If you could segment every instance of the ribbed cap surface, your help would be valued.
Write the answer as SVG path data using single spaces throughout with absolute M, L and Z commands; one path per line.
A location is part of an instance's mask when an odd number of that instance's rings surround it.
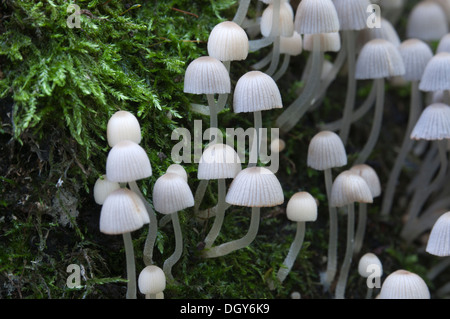
M 404 270 L 397 270 L 386 277 L 385 281 L 383 282 L 379 296 L 379 299 L 430 299 L 430 293 L 428 288 L 424 280 L 418 275 L 408 271 Z
M 167 168 L 166 173 L 173 173 L 177 174 L 181 177 L 187 182 L 188 180 L 188 176 L 186 170 L 179 164 L 172 164 Z
M 288 2 L 281 2 L 280 5 L 279 20 L 278 33 L 272 36 L 282 36 L 289 37 L 293 35 L 294 29 L 294 15 L 293 10 L 291 6 Z M 264 10 L 262 14 L 260 24 L 261 34 L 266 37 L 271 35 L 273 19 L 274 8 L 273 4 L 269 4 Z
M 438 218 L 433 227 L 430 234 L 427 245 L 426 250 L 430 254 L 443 257 L 444 256 L 450 256 L 450 212 L 446 212 Z
M 153 192 L 153 203 L 156 211 L 163 214 L 171 214 L 182 210 L 186 208 L 194 206 L 194 200 L 192 192 L 185 180 L 182 177 L 175 173 L 166 173 L 157 179 L 154 185 Z
M 304 34 L 303 45 L 305 51 L 313 51 L 313 37 L 318 36 L 320 39 L 320 52 L 338 52 L 341 48 L 341 41 L 339 32 L 335 32 L 331 33 L 311 34 Z
M 192 61 L 188 66 L 185 73 L 184 86 L 184 93 L 201 94 L 221 94 L 230 93 L 231 85 L 229 74 L 222 62 L 215 58 L 208 56 L 203 56 Z
M 314 34 L 323 33 L 338 32 L 340 28 L 339 20 L 334 3 L 330 0 L 302 0 L 298 6 L 296 11 L 294 23 L 295 29 L 299 34 Z
M 161 292 L 165 290 L 166 284 L 166 278 L 163 270 L 157 266 L 153 265 L 149 265 L 144 268 L 140 273 L 138 279 L 138 283 L 139 291 L 143 294 L 156 294 Z
M 399 51 L 402 57 L 405 67 L 405 73 L 403 76 L 404 79 L 408 81 L 420 81 L 423 75 L 425 69 L 428 63 L 433 56 L 433 52 L 432 51 L 428 44 L 418 39 L 409 39 L 404 41 L 403 41 L 399 47 Z
M 248 112 L 253 112 L 267 110 L 275 108 L 282 108 L 282 101 L 280 92 L 276 83 L 270 76 L 260 71 L 250 71 L 241 76 L 236 85 L 234 90 L 233 107 L 235 113 Z
M 217 179 L 234 178 L 238 174 L 241 169 L 241 162 L 237 153 L 232 147 L 226 144 L 217 143 L 207 147 L 204 151 L 200 159 L 198 167 L 198 179 L 205 180 Z
M 360 176 L 365 180 L 371 191 L 372 196 L 373 198 L 377 197 L 381 195 L 381 184 L 378 176 L 375 170 L 370 166 L 366 164 L 358 164 L 351 167 L 350 171 L 354 172 Z
M 366 11 L 369 5 L 371 4 L 369 0 L 333 0 L 338 16 L 341 30 L 359 30 L 367 28 L 367 21 L 368 15 Z
M 317 203 L 314 197 L 310 193 L 306 192 L 296 192 L 290 199 L 287 204 L 286 211 L 287 218 L 292 221 L 299 222 L 311 222 L 317 220 Z
M 434 1 L 424 0 L 426 1 L 419 1 L 412 9 L 408 17 L 406 31 L 407 38 L 417 38 L 426 41 L 440 40 L 448 31 L 448 26 L 446 14 L 442 7 Z
M 221 61 L 232 61 L 245 60 L 247 57 L 249 49 L 249 40 L 245 30 L 236 23 L 232 21 L 225 21 L 216 25 L 211 32 L 208 39 L 207 48 L 209 56 L 213 57 Z
M 419 88 L 420 90 L 428 92 L 444 90 L 450 90 L 450 53 L 446 52 L 441 52 L 434 55 L 429 61 L 426 66 L 419 84 Z
M 280 53 L 283 54 L 287 54 L 293 56 L 295 56 L 300 55 L 303 49 L 302 39 L 301 35 L 294 31 L 293 35 L 290 37 L 281 37 L 280 40 Z
M 324 170 L 330 168 L 343 166 L 347 164 L 347 155 L 342 141 L 336 133 L 329 131 L 321 131 L 314 136 L 310 142 L 308 149 L 307 164 L 310 167 L 317 170 Z
M 242 170 L 234 179 L 230 187 L 226 196 L 226 202 L 233 205 L 251 207 L 270 207 L 279 205 L 284 202 L 284 194 L 280 183 L 277 178 L 269 169 L 262 167 L 250 167 Z
M 357 45 L 358 51 L 368 42 L 374 39 L 384 39 L 392 43 L 397 48 L 401 43 L 400 37 L 395 29 L 392 25 L 390 21 L 382 17 L 381 16 L 381 21 L 380 28 L 370 28 L 362 29 L 359 33 L 357 39 Z
M 337 176 L 333 183 L 331 192 L 330 205 L 336 207 L 342 207 L 356 202 L 363 203 L 373 203 L 373 198 L 369 187 L 363 178 L 357 174 L 349 170 L 346 171 L 344 171 Z
M 450 106 L 442 103 L 433 103 L 425 108 L 421 114 L 418 120 L 411 133 L 411 139 L 420 140 L 420 139 L 429 140 L 435 140 L 450 139 Z

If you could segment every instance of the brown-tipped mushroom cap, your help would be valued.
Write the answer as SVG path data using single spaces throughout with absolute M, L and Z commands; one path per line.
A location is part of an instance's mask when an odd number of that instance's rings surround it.
M 334 207 L 342 207 L 356 202 L 363 203 L 372 203 L 373 199 L 372 194 L 369 187 L 363 178 L 354 172 L 348 170 L 340 173 L 336 178 L 333 183 L 331 191 L 330 205 Z
M 234 111 L 235 113 L 248 112 L 253 112 L 267 110 L 275 108 L 282 108 L 282 101 L 280 92 L 276 83 L 270 76 L 260 71 L 249 71 L 239 78 L 234 90 L 233 105 Z
M 244 60 L 247 58 L 249 49 L 249 39 L 244 29 L 236 23 L 232 21 L 225 21 L 216 25 L 211 32 L 208 39 L 207 48 L 209 56 L 213 57 L 221 61 L 235 61 Z
M 134 231 L 140 228 L 145 224 L 150 222 L 148 214 L 144 204 L 140 197 L 129 189 L 121 188 L 110 193 L 105 200 L 101 209 L 100 218 L 100 231 L 103 233 L 113 235 L 126 233 Z
M 160 213 L 165 214 L 171 214 L 182 210 L 186 208 L 194 206 L 194 200 L 192 192 L 185 180 L 179 175 L 175 173 L 166 173 L 157 179 L 154 185 L 153 192 L 153 201 L 155 210 Z
M 439 217 L 433 226 L 427 243 L 426 250 L 430 254 L 443 257 L 444 256 L 450 256 L 450 212 L 446 212 Z
M 192 61 L 188 66 L 185 73 L 184 86 L 184 93 L 201 94 L 221 94 L 230 93 L 231 89 L 231 83 L 228 71 L 222 62 L 215 58 L 210 56 L 203 56 Z
M 335 167 L 341 167 L 347 164 L 347 156 L 343 142 L 337 134 L 331 131 L 321 131 L 314 136 L 310 142 L 308 149 L 307 164 L 310 167 L 317 170 L 323 170 Z
M 309 222 L 317 220 L 317 202 L 313 196 L 309 193 L 304 191 L 295 193 L 290 199 L 287 204 L 286 211 L 287 218 L 292 221 L 297 222 Z
M 425 108 L 421 114 L 418 120 L 411 133 L 411 139 L 418 140 L 422 139 L 425 140 L 435 140 L 450 139 L 450 106 L 442 103 L 433 103 Z
M 316 34 L 323 33 L 338 32 L 340 28 L 339 18 L 335 6 L 331 0 L 302 0 L 297 8 L 294 21 L 295 30 L 300 34 Z
M 226 196 L 226 202 L 233 205 L 251 207 L 270 207 L 279 205 L 284 202 L 284 194 L 280 183 L 274 173 L 268 169 L 263 167 L 249 167 L 242 170 L 234 179 L 230 187 Z
M 106 164 L 106 173 L 108 180 L 116 182 L 127 182 L 139 180 L 148 177 L 152 175 L 152 170 L 150 162 L 146 152 L 141 146 L 134 142 L 126 140 L 117 143 L 109 152 Z
M 138 144 L 140 143 L 141 139 L 141 130 L 140 125 L 136 117 L 131 113 L 127 111 L 118 111 L 112 115 L 108 122 L 107 127 L 107 140 L 110 147 L 112 147 L 119 142 L 125 140 L 130 140 Z
M 421 277 L 416 274 L 406 270 L 397 270 L 386 277 L 385 281 L 383 282 L 379 296 L 379 299 L 430 299 L 430 293 L 428 288 L 425 282 Z

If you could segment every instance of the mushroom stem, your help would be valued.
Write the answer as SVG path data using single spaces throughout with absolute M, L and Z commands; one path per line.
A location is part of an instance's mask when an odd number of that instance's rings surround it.
M 257 165 L 258 160 L 260 152 L 261 142 L 262 117 L 262 112 L 260 111 L 255 111 L 254 114 L 254 130 L 255 128 L 251 149 L 250 147 L 249 158 L 249 162 L 248 167 L 252 167 Z
M 277 69 L 279 63 L 280 57 L 280 41 L 281 37 L 280 36 L 276 36 L 274 39 L 273 48 L 271 58 L 271 63 L 269 67 L 265 72 L 267 74 L 271 76 L 273 76 L 273 75 Z
M 406 157 L 411 149 L 414 142 L 410 137 L 413 128 L 420 114 L 421 106 L 421 95 L 419 89 L 419 81 L 412 81 L 411 86 L 411 95 L 409 115 L 407 126 L 401 148 L 393 167 L 390 173 L 382 205 L 381 216 L 388 216 L 392 206 L 393 198 L 395 194 L 395 190 L 401 170 L 404 164 Z
M 336 274 L 337 270 L 337 254 L 338 232 L 338 219 L 337 210 L 335 206 L 328 205 L 329 209 L 329 219 L 330 217 L 329 226 L 329 238 L 328 249 L 327 264 L 327 268 L 323 284 L 325 290 L 328 290 Z M 331 168 L 329 168 L 324 170 L 325 181 L 326 187 L 326 192 L 328 200 L 331 198 L 332 176 Z
M 319 87 L 324 55 L 320 49 L 321 45 L 320 34 L 314 34 L 313 39 L 312 62 L 310 76 L 301 94 L 297 98 L 276 120 L 276 126 L 285 133 L 292 129 L 311 106 L 311 102 L 315 96 L 316 89 Z
M 372 151 L 378 139 L 381 129 L 382 120 L 383 116 L 384 104 L 384 78 L 379 78 L 374 80 L 373 85 L 377 86 L 376 87 L 376 98 L 374 120 L 373 118 L 372 128 L 366 143 L 363 149 L 360 153 L 355 163 L 356 164 L 361 164 L 366 162 Z
M 288 68 L 290 63 L 291 57 L 289 54 L 284 54 L 284 56 L 283 61 L 281 66 L 278 70 L 273 76 L 274 81 L 276 81 L 278 80 L 284 75 Z
M 335 299 L 344 299 L 347 282 L 348 275 L 352 260 L 353 250 L 354 230 L 355 218 L 354 207 L 354 203 L 350 203 L 352 204 L 347 205 L 348 216 L 347 227 L 347 245 L 343 263 L 340 272 L 339 277 L 336 288 L 335 295 Z
M 183 244 L 182 233 L 180 224 L 177 212 L 171 214 L 173 227 L 175 236 L 175 249 L 172 255 L 166 259 L 163 265 L 163 270 L 167 278 L 167 280 L 173 282 L 174 278 L 172 274 L 172 268 L 178 261 L 181 257 L 183 248 Z
M 296 259 L 301 249 L 304 240 L 305 234 L 305 222 L 297 222 L 297 226 L 296 233 L 295 237 L 291 245 L 287 255 L 283 263 L 283 266 L 278 270 L 277 277 L 280 282 L 283 282 L 291 270 Z
M 199 214 L 199 209 L 204 196 L 208 185 L 209 184 L 209 180 L 200 180 L 199 184 L 197 187 L 194 197 L 195 203 L 194 208 L 194 212 L 195 216 L 198 216 Z
M 281 0 L 273 0 L 273 9 L 272 22 L 270 36 L 274 38 L 273 42 L 272 55 L 271 63 L 268 69 L 265 73 L 271 76 L 276 70 L 278 66 L 280 54 L 280 38 L 281 40 L 279 23 L 280 19 L 280 14 Z
M 128 281 L 127 286 L 126 299 L 137 299 L 136 292 L 137 288 L 136 283 L 136 273 L 135 264 L 134 249 L 130 232 L 128 232 L 123 234 L 123 238 L 125 250 L 126 259 L 127 279 Z
M 366 292 L 366 296 L 365 299 L 372 299 L 373 294 L 373 290 L 375 290 L 371 287 L 368 287 Z
M 252 207 L 252 211 L 249 229 L 248 230 L 245 236 L 239 239 L 216 246 L 212 247 L 209 249 L 204 250 L 202 254 L 204 258 L 212 258 L 226 255 L 234 251 L 238 250 L 247 246 L 251 244 L 255 238 L 257 234 L 259 228 L 260 218 L 260 207 Z
M 352 113 L 354 108 L 356 93 L 355 64 L 356 66 L 355 33 L 357 31 L 351 30 L 343 30 L 343 36 L 345 37 L 347 50 L 347 65 L 348 69 L 347 88 L 346 98 L 345 103 L 343 115 L 343 120 L 340 132 L 340 137 L 344 145 L 346 145 L 350 129 Z
M 146 198 L 145 198 L 137 185 L 136 181 L 132 181 L 128 183 L 131 190 L 137 194 L 142 200 L 145 206 L 150 219 L 149 227 L 147 237 L 144 246 L 143 252 L 143 256 L 144 264 L 148 266 L 153 264 L 153 250 L 156 241 L 158 229 L 158 223 L 156 215 L 152 207 Z
M 355 237 L 354 246 L 354 254 L 358 254 L 360 251 L 362 247 L 363 241 L 365 234 L 367 222 L 367 204 L 365 203 L 360 203 L 359 205 L 358 220 Z
M 232 21 L 236 23 L 241 26 L 246 16 L 251 0 L 240 0 L 238 8 Z
M 204 241 L 205 243 L 205 248 L 210 248 L 213 244 L 220 232 L 223 223 L 225 212 L 225 207 L 226 203 L 225 202 L 226 190 L 225 179 L 218 179 L 218 199 L 216 215 L 212 226 L 209 232 Z
M 213 94 L 207 94 L 208 105 L 210 110 L 210 129 L 214 128 L 218 128 L 218 117 L 217 106 Z M 210 137 L 211 143 L 213 142 L 212 137 L 214 136 L 214 132 L 212 130 L 211 133 Z

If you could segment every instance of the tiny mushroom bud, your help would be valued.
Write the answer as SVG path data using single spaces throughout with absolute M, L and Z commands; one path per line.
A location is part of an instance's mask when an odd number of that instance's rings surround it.
M 159 267 L 154 265 L 149 265 L 144 268 L 139 275 L 138 280 L 138 286 L 141 293 L 145 295 L 146 299 L 156 299 L 158 294 L 163 293 L 166 287 L 166 277 L 163 270 Z

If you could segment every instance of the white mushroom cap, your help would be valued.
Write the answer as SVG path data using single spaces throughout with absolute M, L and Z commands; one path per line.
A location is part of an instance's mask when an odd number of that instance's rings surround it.
M 373 198 L 377 197 L 381 195 L 381 184 L 378 176 L 375 170 L 370 166 L 366 164 L 358 164 L 351 167 L 350 170 L 356 173 L 362 177 L 366 182 L 369 187 L 370 190 Z
M 382 285 L 381 290 L 379 295 L 379 299 L 430 299 L 430 293 L 428 288 L 425 282 L 421 277 L 414 273 L 404 270 L 397 270 L 389 275 L 385 280 Z
M 402 42 L 399 47 L 399 51 L 402 57 L 405 67 L 405 73 L 403 76 L 404 79 L 408 81 L 420 81 L 423 75 L 425 69 L 428 63 L 433 56 L 433 53 L 429 45 L 421 40 L 417 39 L 409 39 Z
M 179 164 L 172 164 L 167 168 L 166 173 L 174 173 L 180 175 L 187 183 L 188 179 L 188 176 L 186 170 Z
M 280 36 L 289 37 L 293 35 L 294 29 L 294 13 L 291 5 L 287 2 L 280 3 L 279 17 L 279 21 L 278 34 L 274 34 L 273 36 Z M 260 22 L 261 34 L 266 37 L 271 36 L 274 5 L 270 3 L 264 10 L 262 14 Z
M 310 193 L 302 191 L 304 192 L 298 192 L 293 195 L 288 202 L 286 209 L 286 214 L 288 219 L 295 222 L 307 222 L 316 221 L 317 217 L 317 203 L 314 197 Z
M 333 183 L 331 192 L 330 205 L 334 207 L 342 207 L 356 202 L 363 203 L 372 203 L 373 199 L 372 194 L 369 187 L 363 178 L 354 172 L 347 170 L 340 173 L 335 179 Z
M 194 206 L 194 200 L 192 192 L 189 186 L 181 176 L 175 173 L 166 173 L 157 179 L 154 185 L 153 192 L 153 203 L 156 211 L 163 214 L 171 214 L 182 210 L 186 208 Z
M 120 187 L 119 183 L 110 181 L 106 178 L 106 175 L 104 175 L 99 178 L 96 181 L 94 185 L 93 191 L 94 199 L 97 204 L 102 205 L 109 194 L 114 191 L 120 188 Z
M 273 140 L 272 139 L 270 146 L 270 148 L 271 152 L 278 153 L 282 152 L 285 148 L 286 144 L 282 139 L 277 138 Z
M 283 37 L 283 35 L 280 39 L 280 53 L 283 54 L 287 54 L 291 56 L 296 56 L 300 54 L 301 54 L 302 50 L 303 50 L 302 39 L 301 35 L 295 31 L 294 31 L 293 35 L 289 37 Z
M 450 256 L 450 212 L 446 212 L 439 217 L 432 228 L 428 241 L 426 249 L 427 252 L 433 255 L 440 256 Z
M 142 200 L 139 196 L 130 190 L 125 188 L 120 188 L 110 193 L 105 200 L 101 209 L 100 220 L 100 231 L 103 233 L 113 235 L 126 233 L 134 231 L 140 228 L 145 224 L 150 223 L 148 213 Z
M 383 271 L 382 265 L 380 260 L 375 254 L 371 253 L 365 253 L 360 259 L 358 265 L 358 271 L 360 275 L 361 276 L 366 278 L 373 274 L 373 269 L 369 268 L 369 266 L 373 267 L 373 266 L 377 267 L 380 271 L 380 277 L 382 274 L 382 269 Z
M 126 140 L 117 143 L 109 152 L 106 164 L 106 173 L 108 180 L 118 182 L 128 182 L 146 178 L 152 175 L 152 170 L 150 162 L 146 152 L 141 146 L 134 142 Z
M 436 53 L 445 52 L 449 52 L 450 54 L 450 33 L 445 34 L 440 40 L 438 45 L 436 49 Z M 449 4 L 450 6 L 450 1 Z
M 107 136 L 108 144 L 112 147 L 119 142 L 125 140 L 130 140 L 138 144 L 140 143 L 141 139 L 141 130 L 140 125 L 136 117 L 131 113 L 127 111 L 118 111 L 112 115 L 108 122 L 107 127 Z
M 321 131 L 314 136 L 311 140 L 308 148 L 307 165 L 312 168 L 318 170 L 324 170 L 329 168 L 346 166 L 347 162 L 347 156 L 343 142 L 337 134 L 331 131 Z
M 163 270 L 159 267 L 154 265 L 149 265 L 144 268 L 140 273 L 138 279 L 138 283 L 139 291 L 143 294 L 156 294 L 160 293 L 164 291 L 166 287 L 166 277 Z
M 340 30 L 359 30 L 367 28 L 367 9 L 370 4 L 370 0 L 333 0 L 339 19 L 340 25 Z
M 192 61 L 188 66 L 185 73 L 184 86 L 184 93 L 201 94 L 221 94 L 230 93 L 231 89 L 231 83 L 229 74 L 226 68 L 222 62 L 215 58 L 210 56 L 202 56 Z
M 216 25 L 211 32 L 208 39 L 207 48 L 209 56 L 213 57 L 221 61 L 232 61 L 245 60 L 247 57 L 249 49 L 249 39 L 244 29 L 236 23 L 232 21 L 225 21 Z
M 426 1 L 421 1 L 416 4 L 411 11 L 408 17 L 406 29 L 406 34 L 408 38 L 418 38 L 425 41 L 429 41 L 438 40 L 448 32 L 448 24 L 446 14 L 442 7 L 434 1 L 424 0 Z
M 419 89 L 427 92 L 445 90 L 450 90 L 450 53 L 446 52 L 441 52 L 434 55 L 429 61 L 426 66 L 419 85 Z
M 267 110 L 275 108 L 282 108 L 282 101 L 280 92 L 277 85 L 272 77 L 260 71 L 249 71 L 240 77 L 236 84 L 234 91 L 233 103 L 234 111 L 235 113 L 248 112 L 253 112 Z
M 397 48 L 401 43 L 400 38 L 396 30 L 390 21 L 382 17 L 381 18 L 380 28 L 370 28 L 362 29 L 359 33 L 357 39 L 357 47 L 359 52 L 363 46 L 368 42 L 374 39 L 384 39 L 392 43 Z
M 241 171 L 241 161 L 236 151 L 230 146 L 226 144 L 217 143 L 209 146 L 205 149 L 200 159 L 198 167 L 198 179 L 202 180 L 220 179 L 233 178 Z
M 395 45 L 388 41 L 383 39 L 373 39 L 364 45 L 358 57 L 356 65 L 355 77 L 360 80 L 369 79 L 386 78 L 396 76 L 400 76 L 405 74 L 405 67 L 399 51 Z
M 335 6 L 331 0 L 302 0 L 297 8 L 294 21 L 295 30 L 301 34 L 314 34 L 323 33 L 338 32 L 340 28 L 339 18 Z
M 341 48 L 341 41 L 339 32 L 334 32 L 330 33 L 323 33 L 319 34 L 320 42 L 320 52 L 338 52 Z M 303 45 L 305 51 L 313 51 L 313 39 L 315 35 L 311 34 L 304 34 Z
M 425 108 L 422 112 L 418 120 L 411 133 L 411 139 L 418 140 L 422 139 L 427 140 L 435 140 L 450 139 L 450 106 L 442 103 L 433 103 Z
M 226 198 L 226 202 L 233 205 L 251 207 L 270 207 L 279 205 L 284 202 L 284 194 L 280 183 L 274 173 L 268 169 L 263 167 L 249 167 L 242 170 L 234 179 L 229 188 Z

